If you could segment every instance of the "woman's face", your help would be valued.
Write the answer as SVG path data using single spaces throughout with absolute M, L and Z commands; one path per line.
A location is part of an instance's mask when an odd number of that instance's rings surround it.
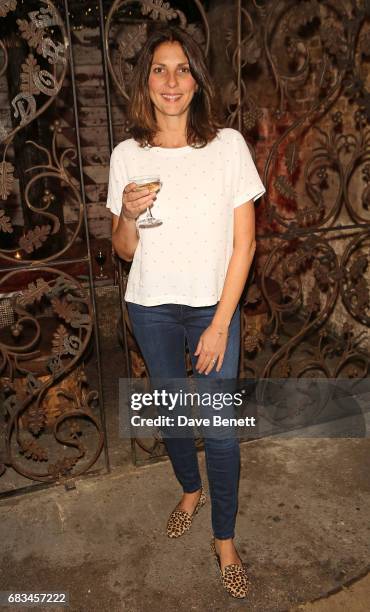
M 158 115 L 167 116 L 179 116 L 187 113 L 194 94 L 198 87 L 196 82 L 191 74 L 188 60 L 180 43 L 176 41 L 162 43 L 155 49 L 154 53 L 148 81 L 149 91 L 150 98 L 154 106 L 157 119 Z

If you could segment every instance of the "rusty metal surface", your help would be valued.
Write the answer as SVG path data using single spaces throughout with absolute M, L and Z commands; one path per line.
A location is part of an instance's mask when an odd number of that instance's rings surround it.
M 145 39 L 149 22 L 175 23 L 193 32 L 209 53 L 212 74 L 219 88 L 227 126 L 240 129 L 247 141 L 268 191 L 256 205 L 257 253 L 247 292 L 243 295 L 241 377 L 367 377 L 369 373 L 369 335 L 370 309 L 369 277 L 370 199 L 370 134 L 369 3 L 346 0 L 340 2 L 309 0 L 298 4 L 292 0 L 212 2 L 189 24 L 183 3 L 114 0 L 107 16 L 104 45 L 113 85 L 121 95 L 124 107 L 132 65 Z M 129 358 L 127 364 L 132 377 L 146 376 L 145 366 L 127 325 Z M 146 449 L 149 456 L 158 455 L 158 444 Z M 200 3 L 192 2 L 186 4 L 192 15 Z
M 5 75 L 9 65 L 10 40 L 24 55 L 17 83 L 13 73 L 12 85 L 20 89 L 9 101 L 11 130 L 0 124 L 0 199 L 0 397 L 1 401 L 0 474 L 9 478 L 9 468 L 31 481 L 50 483 L 84 474 L 95 464 L 105 446 L 104 417 L 100 383 L 99 391 L 91 390 L 84 368 L 84 361 L 94 344 L 99 354 L 91 263 L 79 141 L 78 119 L 75 125 L 77 147 L 58 151 L 58 140 L 62 133 L 61 124 L 58 118 L 51 120 L 51 139 L 35 140 L 22 136 L 22 132 L 38 121 L 54 103 L 68 73 L 75 90 L 73 64 L 70 53 L 71 38 L 68 16 L 68 1 L 63 16 L 53 1 L 45 0 L 28 5 L 12 0 L 0 5 L 0 19 L 7 19 L 6 34 L 0 44 L 1 62 L 0 75 Z M 38 159 L 24 170 L 19 166 L 14 144 L 20 136 L 28 152 L 28 160 Z M 83 286 L 68 271 L 78 264 L 88 268 L 89 287 Z M 76 218 L 66 231 L 63 222 L 64 207 L 73 203 Z M 24 220 L 22 225 L 13 216 L 17 199 L 21 199 Z M 79 182 L 70 170 L 77 162 L 80 172 Z M 15 176 L 23 181 L 18 194 L 15 190 Z M 74 96 L 74 111 L 76 116 L 77 101 Z M 79 243 L 79 250 L 71 251 Z M 98 366 L 98 384 L 100 380 L 100 370 Z

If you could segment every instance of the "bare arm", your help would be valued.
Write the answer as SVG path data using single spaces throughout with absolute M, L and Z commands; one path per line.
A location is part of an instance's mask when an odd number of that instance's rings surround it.
M 194 355 L 199 356 L 196 367 L 198 372 L 208 374 L 212 369 L 216 361 L 218 361 L 216 370 L 220 371 L 222 365 L 227 344 L 227 333 L 230 322 L 243 290 L 253 259 L 256 247 L 255 236 L 255 215 L 253 202 L 248 201 L 234 209 L 234 233 L 233 252 L 229 264 L 221 297 L 211 324 L 203 333 L 200 338 Z
M 135 219 L 127 219 L 121 215 L 119 216 L 112 214 L 112 244 L 114 249 L 118 256 L 127 261 L 132 261 L 139 239 Z
M 220 331 L 227 331 L 228 327 L 245 285 L 253 259 L 256 247 L 255 234 L 255 214 L 253 203 L 248 202 L 234 209 L 234 236 L 233 251 L 228 268 L 221 297 L 215 314 L 212 323 Z

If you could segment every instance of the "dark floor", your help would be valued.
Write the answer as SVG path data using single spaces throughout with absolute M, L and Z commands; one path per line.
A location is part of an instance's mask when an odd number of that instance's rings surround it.
M 320 439 L 262 440 L 243 445 L 237 542 L 250 574 L 252 588 L 247 602 L 235 602 L 223 590 L 218 581 L 218 571 L 210 552 L 210 503 L 196 517 L 190 533 L 178 540 L 169 540 L 164 533 L 167 516 L 178 500 L 179 492 L 168 462 L 160 462 L 148 467 L 135 468 L 128 465 L 114 469 L 110 475 L 77 481 L 76 489 L 68 492 L 59 487 L 0 502 L 2 516 L 0 525 L 1 553 L 0 590 L 68 591 L 72 611 L 99 611 L 161 612 L 165 610 L 251 610 L 261 612 L 289 610 L 295 605 L 322 596 L 366 572 L 370 565 L 370 486 L 370 443 L 368 439 Z M 200 461 L 204 475 L 204 460 L 201 454 Z

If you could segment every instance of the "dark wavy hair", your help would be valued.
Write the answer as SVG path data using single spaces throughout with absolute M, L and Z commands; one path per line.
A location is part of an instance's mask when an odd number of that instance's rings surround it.
M 189 62 L 190 71 L 198 86 L 190 104 L 188 116 L 186 137 L 188 145 L 196 147 L 204 147 L 216 137 L 218 131 L 223 125 L 218 109 L 219 102 L 216 96 L 216 92 L 206 65 L 205 57 L 201 48 L 191 36 L 179 27 L 167 26 L 157 27 L 150 33 L 146 42 L 141 50 L 130 81 L 130 95 L 128 105 L 128 117 L 130 124 L 130 131 L 133 138 L 143 146 L 153 145 L 153 140 L 158 129 L 153 106 L 149 93 L 148 81 L 155 49 L 161 44 L 167 42 L 176 42 L 180 43 Z

